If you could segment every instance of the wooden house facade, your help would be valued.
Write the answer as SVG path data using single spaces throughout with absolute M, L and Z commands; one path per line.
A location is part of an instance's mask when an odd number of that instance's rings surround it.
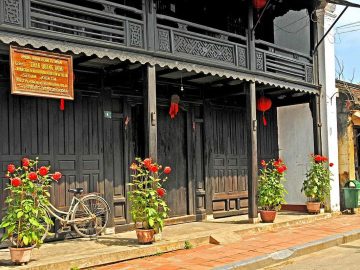
M 137 156 L 150 156 L 162 164 L 170 165 L 174 170 L 166 185 L 168 202 L 171 209 L 170 223 L 204 220 L 208 214 L 217 217 L 232 215 L 248 214 L 250 220 L 257 218 L 256 187 L 259 160 L 279 157 L 278 142 L 277 107 L 295 104 L 309 103 L 313 114 L 315 151 L 320 152 L 318 119 L 320 86 L 317 77 L 317 60 L 311 53 L 317 42 L 316 35 L 317 27 L 315 11 L 318 7 L 318 1 L 303 0 L 281 1 L 276 0 L 268 1 L 262 9 L 255 9 L 252 0 L 229 1 L 225 4 L 218 1 L 158 0 L 2 0 L 0 6 L 0 149 L 1 175 L 5 175 L 6 166 L 10 161 L 18 164 L 24 156 L 39 157 L 42 163 L 49 164 L 63 173 L 63 178 L 52 190 L 52 200 L 57 207 L 66 208 L 70 201 L 69 188 L 83 187 L 86 192 L 100 192 L 111 205 L 112 218 L 110 226 L 119 231 L 128 229 L 131 225 L 127 196 L 130 162 Z M 11 45 L 72 56 L 75 94 L 73 101 L 65 101 L 65 110 L 59 110 L 59 99 L 11 95 L 10 88 L 9 49 Z M 262 113 L 256 110 L 256 101 L 261 95 L 272 99 L 272 108 L 265 113 L 268 125 L 262 123 Z M 179 112 L 172 120 L 168 114 L 172 95 L 180 97 Z M 2 191 L 0 201 L 2 207 L 5 195 Z M 6 183 L 5 177 L 1 184 L 3 189 Z

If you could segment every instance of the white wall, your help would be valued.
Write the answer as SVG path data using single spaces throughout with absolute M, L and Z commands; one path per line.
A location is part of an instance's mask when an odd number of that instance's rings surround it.
M 281 107 L 277 109 L 278 121 L 278 131 L 279 155 L 285 162 L 288 168 L 286 175 L 287 182 L 285 184 L 288 194 L 285 201 L 289 204 L 306 204 L 306 198 L 301 191 L 302 184 L 305 178 L 310 155 L 314 150 L 313 127 L 313 122 L 309 104 L 300 104 L 289 106 Z

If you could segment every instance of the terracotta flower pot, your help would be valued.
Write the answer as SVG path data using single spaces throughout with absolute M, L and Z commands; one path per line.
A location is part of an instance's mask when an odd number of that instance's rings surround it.
M 31 258 L 31 253 L 34 247 L 21 248 L 9 247 L 11 257 L 11 261 L 15 263 L 16 264 L 24 264 L 29 262 Z
M 141 244 L 149 244 L 155 241 L 154 234 L 155 236 L 155 230 L 153 229 L 146 230 L 144 229 L 136 229 L 137 239 L 138 237 L 138 242 Z
M 275 220 L 276 216 L 276 213 L 278 213 L 274 210 L 260 210 L 260 215 L 263 222 L 267 223 L 271 223 Z
M 308 213 L 314 214 L 318 214 L 320 211 L 320 202 L 307 202 L 307 207 Z

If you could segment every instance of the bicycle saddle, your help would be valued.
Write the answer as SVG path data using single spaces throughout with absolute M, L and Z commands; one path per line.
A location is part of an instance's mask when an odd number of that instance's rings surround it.
M 80 194 L 84 191 L 83 188 L 76 188 L 74 189 L 68 189 L 68 192 L 76 194 Z

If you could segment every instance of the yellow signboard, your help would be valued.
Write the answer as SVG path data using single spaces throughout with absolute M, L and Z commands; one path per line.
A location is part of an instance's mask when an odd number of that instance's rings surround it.
M 72 57 L 69 55 L 65 55 L 11 46 L 10 48 L 11 70 L 11 93 L 13 94 L 34 96 L 72 100 L 74 99 L 73 80 L 73 74 Z

